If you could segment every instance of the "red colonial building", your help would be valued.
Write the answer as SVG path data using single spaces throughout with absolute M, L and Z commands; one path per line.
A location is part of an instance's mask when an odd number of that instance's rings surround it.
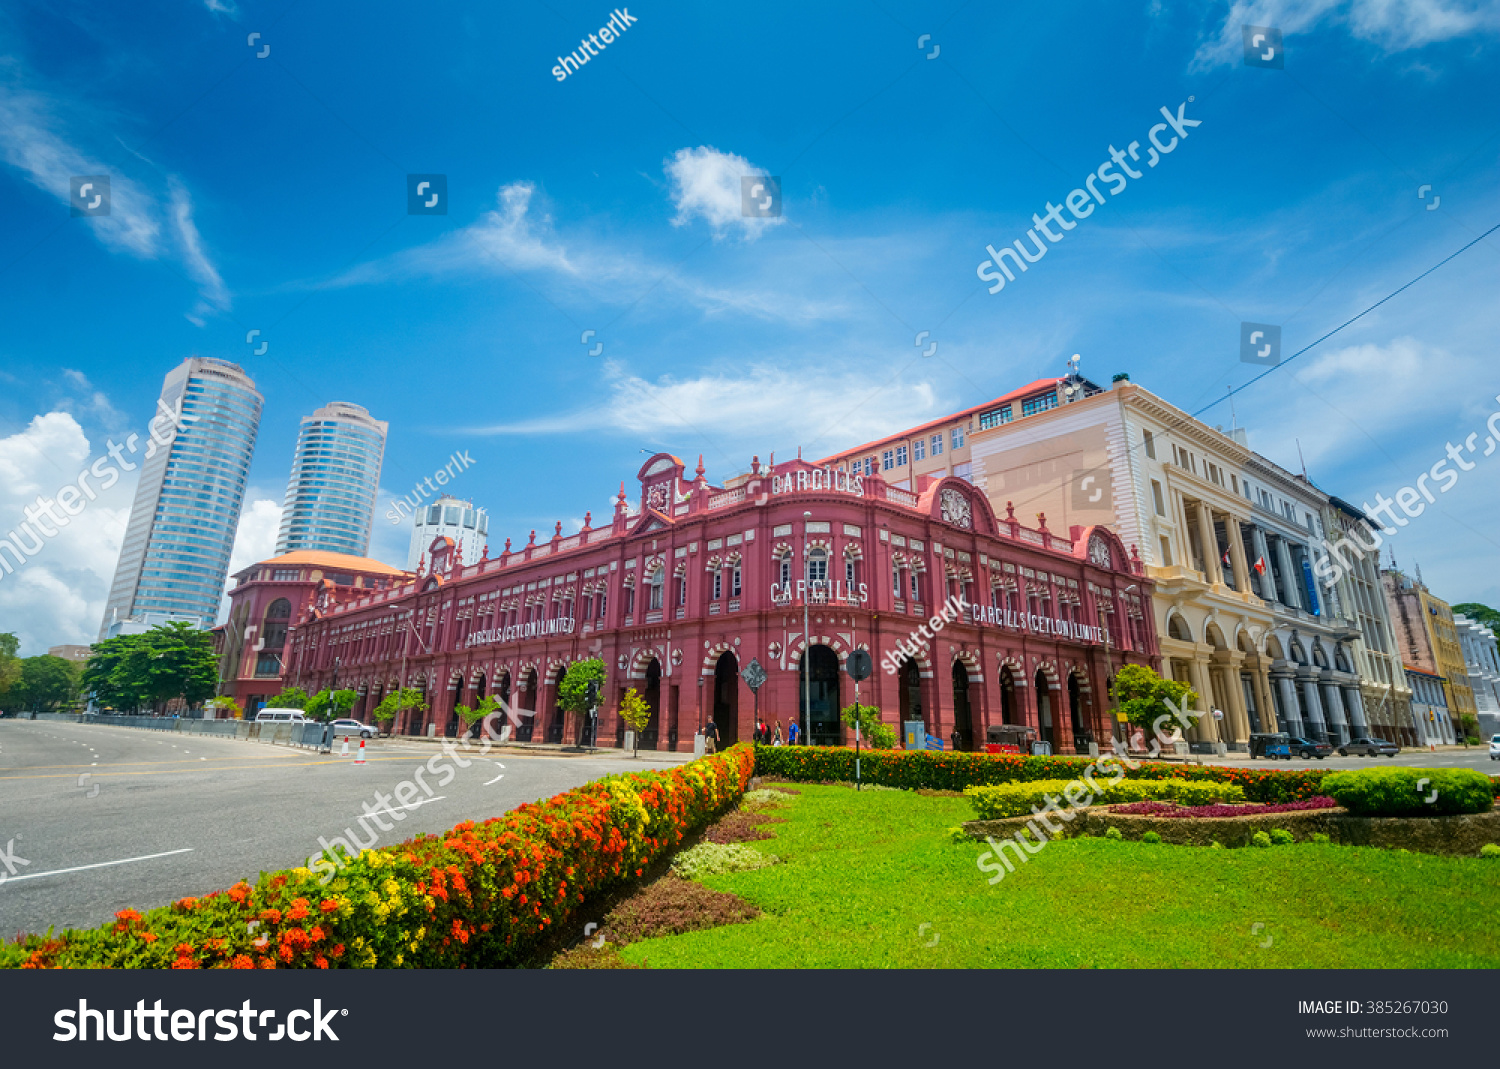
M 323 589 L 289 637 L 286 679 L 313 691 L 337 679 L 361 695 L 354 715 L 367 716 L 386 693 L 405 684 L 423 690 L 430 710 L 404 713 L 397 733 L 454 735 L 459 724 L 453 707 L 496 694 L 516 709 L 532 711 L 518 737 L 561 742 L 576 732 L 556 705 L 556 687 L 570 662 L 601 657 L 609 671 L 597 741 L 623 743 L 620 697 L 634 686 L 655 714 L 640 743 L 649 748 L 686 751 L 707 719 L 716 721 L 722 744 L 751 738 L 757 699 L 742 676 L 753 658 L 768 676 L 757 697 L 761 713 L 784 723 L 801 716 L 815 745 L 847 741 L 837 712 L 854 699 L 854 683 L 843 670 L 851 650 L 867 649 L 878 667 L 860 688 L 860 701 L 879 706 L 887 723 L 921 719 L 930 733 L 968 748 L 982 743 L 990 724 L 1029 725 L 1058 752 L 1072 752 L 1111 736 L 1106 682 L 1121 663 L 1159 664 L 1150 604 L 1151 585 L 1137 557 L 1108 528 L 1075 528 L 1066 536 L 994 514 L 981 491 L 960 478 L 920 479 L 917 493 L 890 486 L 877 475 L 855 475 L 801 461 L 762 465 L 718 488 L 707 483 L 701 461 L 692 480 L 674 455 L 656 454 L 639 469 L 639 502 L 629 509 L 623 484 L 610 524 L 551 536 L 464 567 L 445 538 L 433 542 L 431 572 L 382 592 Z M 940 629 L 919 629 L 961 597 L 965 610 Z
M 237 699 L 249 720 L 284 688 L 285 648 L 290 625 L 304 616 L 322 590 L 337 598 L 355 597 L 413 580 L 414 575 L 373 559 L 325 551 L 297 550 L 249 566 L 234 575 L 235 584 L 229 592 L 230 608 L 226 623 L 215 629 L 216 652 L 219 658 L 220 695 Z

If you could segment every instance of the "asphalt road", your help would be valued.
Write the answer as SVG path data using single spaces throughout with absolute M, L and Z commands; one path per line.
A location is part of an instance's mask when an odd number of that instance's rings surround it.
M 364 767 L 340 756 L 253 742 L 101 725 L 4 719 L 0 728 L 0 934 L 98 925 L 126 906 L 141 909 L 220 889 L 261 872 L 303 865 L 322 849 L 319 838 L 364 833 L 356 821 L 368 802 L 392 830 L 379 833 L 378 847 L 394 844 L 420 832 L 439 833 L 466 819 L 484 819 L 617 771 L 678 765 L 682 760 L 602 754 L 580 758 L 495 751 L 460 770 L 443 759 L 436 774 L 425 766 L 440 751 L 436 745 L 397 741 L 369 743 Z M 392 795 L 401 781 L 412 781 L 411 792 L 376 807 L 376 791 Z M 420 790 L 419 768 L 432 796 Z

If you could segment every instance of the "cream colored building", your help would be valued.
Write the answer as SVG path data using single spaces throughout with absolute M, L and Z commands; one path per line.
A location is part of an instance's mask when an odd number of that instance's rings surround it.
M 1188 735 L 1196 750 L 1245 749 L 1251 733 L 1280 730 L 1337 743 L 1366 731 L 1364 694 L 1352 647 L 1358 635 L 1347 619 L 1327 615 L 1312 570 L 1320 556 L 1327 495 L 1250 450 L 1244 432 L 1212 428 L 1126 379 L 1104 392 L 1064 392 L 1071 380 L 1058 380 L 1056 401 L 1003 421 L 981 410 L 968 441 L 973 480 L 999 512 L 1012 504 L 1017 513 L 1060 532 L 1094 523 L 1108 524 L 1137 550 L 1155 584 L 1154 608 L 1165 673 L 1193 686 L 1201 708 L 1215 710 Z

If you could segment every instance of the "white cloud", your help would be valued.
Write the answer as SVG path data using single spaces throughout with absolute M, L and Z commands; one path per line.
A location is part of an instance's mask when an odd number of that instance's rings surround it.
M 51 537 L 43 536 L 39 548 L 19 568 L 9 551 L 0 549 L 13 571 L 0 570 L 0 625 L 18 635 L 24 656 L 40 654 L 53 644 L 89 644 L 96 638 L 134 493 L 135 475 L 128 474 L 108 490 L 96 490 L 98 496 Z M 56 411 L 36 416 L 27 427 L 0 440 L 0 538 L 15 541 L 12 532 L 18 533 L 24 550 L 36 544 L 36 528 L 20 529 L 28 520 L 25 510 L 41 496 L 54 500 L 60 487 L 76 482 L 94 453 L 80 425 L 71 413 Z
M 767 226 L 782 224 L 782 216 L 772 217 L 745 216 L 742 211 L 742 177 L 752 175 L 766 175 L 765 169 L 753 165 L 745 158 L 707 146 L 680 149 L 665 163 L 665 170 L 672 184 L 672 197 L 677 213 L 672 221 L 674 226 L 685 226 L 698 217 L 708 222 L 716 239 L 736 229 L 748 240 L 755 240 Z
M 590 424 L 623 434 L 653 439 L 702 440 L 738 456 L 739 449 L 765 444 L 761 453 L 801 441 L 810 459 L 935 417 L 945 411 L 932 385 L 924 381 L 905 386 L 883 386 L 861 371 L 817 373 L 817 391 L 822 397 L 839 399 L 825 407 L 823 416 L 810 422 L 805 401 L 809 387 L 806 375 L 787 367 L 755 366 L 740 374 L 709 374 L 684 380 L 664 375 L 654 383 L 630 373 L 616 363 L 606 362 L 602 371 L 609 390 L 610 399 L 583 412 L 561 412 L 526 421 L 471 429 L 470 433 L 489 435 L 576 434 L 579 426 Z
M 220 622 L 227 618 L 229 601 L 227 592 L 236 573 L 253 564 L 273 557 L 283 509 L 283 505 L 269 498 L 256 498 L 243 508 L 236 533 L 226 580 L 226 592 L 222 599 L 218 616 Z
M 237 18 L 239 13 L 237 6 L 230 0 L 204 0 L 205 8 L 213 14 L 225 14 L 232 18 Z
M 1326 21 L 1345 26 L 1355 38 L 1372 43 L 1387 53 L 1395 53 L 1478 32 L 1493 32 L 1500 28 L 1500 11 L 1491 0 L 1233 0 L 1218 36 L 1201 43 L 1191 66 L 1195 71 L 1243 61 L 1242 25 L 1278 27 L 1284 36 L 1311 31 Z
M 223 282 L 208 256 L 192 218 L 191 202 L 184 187 L 174 176 L 168 179 L 169 206 L 165 212 L 155 196 L 144 186 L 116 168 L 110 168 L 69 139 L 57 100 L 38 92 L 0 84 L 0 157 L 41 191 L 56 198 L 63 207 L 70 206 L 73 176 L 109 175 L 110 213 L 103 216 L 80 217 L 72 222 L 89 227 L 105 248 L 141 259 L 156 260 L 170 254 L 162 238 L 164 216 L 171 223 L 182 265 L 200 286 L 200 300 L 190 319 L 201 326 L 203 313 L 227 309 L 229 301 Z

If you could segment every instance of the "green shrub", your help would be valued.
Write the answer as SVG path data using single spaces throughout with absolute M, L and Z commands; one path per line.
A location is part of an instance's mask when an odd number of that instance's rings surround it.
M 1290 831 L 1278 828 L 1271 830 L 1270 835 L 1271 842 L 1276 845 L 1289 845 L 1295 842 L 1294 837 Z
M 1251 845 L 1255 847 L 1270 847 L 1272 843 L 1271 837 L 1264 831 L 1256 831 L 1251 838 Z
M 552 932 L 576 929 L 587 906 L 640 877 L 646 868 L 733 806 L 752 777 L 753 753 L 743 744 L 664 772 L 641 772 L 609 776 L 485 821 L 466 821 L 439 835 L 421 835 L 392 846 L 366 850 L 339 869 L 321 855 L 312 867 L 262 873 L 255 886 L 244 880 L 229 888 L 145 911 L 121 910 L 109 925 L 0 943 L 0 968 L 392 968 L 525 967 L 548 944 Z
M 1331 840 L 1329 836 L 1325 833 L 1319 832 L 1314 832 L 1311 837 L 1311 842 L 1318 844 L 1329 844 Z
M 750 871 L 778 863 L 779 858 L 740 844 L 701 843 L 678 855 L 672 862 L 673 873 L 684 879 L 695 880 L 703 877 Z
M 1323 791 L 1352 813 L 1363 816 L 1434 816 L 1485 812 L 1493 807 L 1494 787 L 1490 777 L 1469 769 L 1427 769 L 1396 767 L 1331 773 L 1323 779 Z M 1435 789 L 1436 797 L 1427 802 Z M 1418 789 L 1419 780 L 1427 781 Z
M 1081 777 L 1091 766 L 1097 779 L 1109 779 L 1124 764 L 1107 755 L 1093 761 L 1087 757 L 996 755 L 950 751 L 866 750 L 862 755 L 862 780 L 901 788 L 961 791 L 972 786 Z M 1328 773 L 1320 768 L 1264 769 L 1157 762 L 1139 764 L 1125 770 L 1128 780 L 1179 780 L 1240 785 L 1247 801 L 1270 803 L 1304 800 L 1322 794 L 1320 782 Z M 797 746 L 755 746 L 757 775 L 804 782 L 853 782 L 855 753 L 852 747 Z
M 1480 856 L 1488 858 L 1493 858 L 1500 857 L 1500 845 L 1492 844 L 1485 844 L 1480 851 Z
M 791 793 L 770 788 L 762 788 L 746 792 L 741 801 L 741 807 L 747 810 L 752 810 L 775 807 L 795 796 Z
M 1215 839 L 1210 841 L 1210 848 L 1222 850 L 1224 847 L 1222 843 Z
M 1104 838 L 1111 840 L 1121 840 L 1123 836 L 1118 827 L 1112 826 L 1107 829 Z
M 1148 831 L 1141 836 L 1141 842 L 1146 843 L 1159 843 L 1162 841 L 1160 835 L 1154 831 Z
M 1172 801 L 1190 805 L 1244 801 L 1244 791 L 1238 785 L 1219 783 L 1194 783 L 1177 780 L 1123 780 L 1112 782 L 1106 778 L 1094 781 L 1097 791 L 1092 791 L 1084 781 L 1056 779 L 969 787 L 964 792 L 980 819 L 994 819 L 1030 815 L 1034 809 L 1045 809 L 1050 798 L 1056 799 L 1060 811 L 1066 811 L 1070 803 L 1080 807 L 1091 804 L 1108 805 L 1150 800 Z M 1066 793 L 1073 787 L 1071 798 Z

